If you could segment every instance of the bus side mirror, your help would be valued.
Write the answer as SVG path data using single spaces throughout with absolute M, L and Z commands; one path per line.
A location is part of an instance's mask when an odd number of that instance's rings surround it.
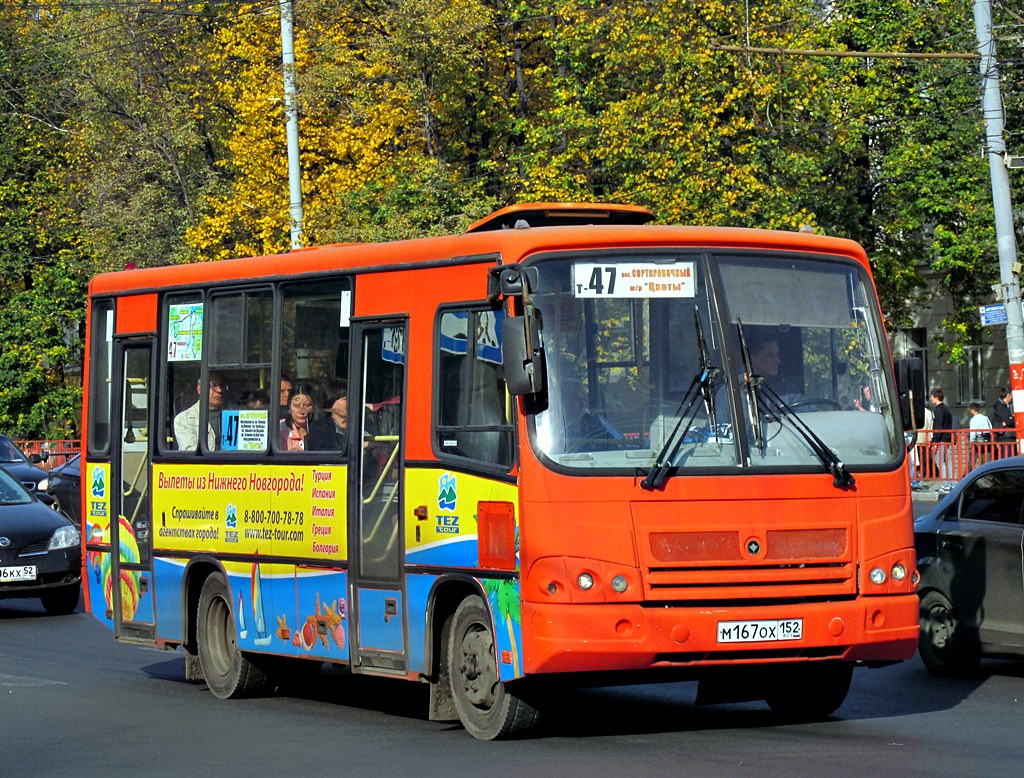
M 897 386 L 898 390 L 903 430 L 917 430 L 923 426 L 925 419 L 925 398 L 923 364 L 922 359 L 918 358 L 907 358 L 898 361 L 896 367 Z
M 540 342 L 539 326 L 535 317 L 527 315 L 511 318 L 507 317 L 502 320 L 502 348 L 504 375 L 509 392 L 515 396 L 536 394 L 545 390 L 545 375 L 544 354 Z

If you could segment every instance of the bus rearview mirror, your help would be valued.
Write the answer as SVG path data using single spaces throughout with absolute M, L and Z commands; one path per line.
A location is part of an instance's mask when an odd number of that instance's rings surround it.
M 896 367 L 896 375 L 903 430 L 918 430 L 925 424 L 925 397 L 923 363 L 921 358 L 906 358 L 898 361 Z
M 537 320 L 531 315 L 512 318 L 505 317 L 502 322 L 502 350 L 505 379 L 509 392 L 516 396 L 536 394 L 542 392 L 546 387 L 544 359 Z

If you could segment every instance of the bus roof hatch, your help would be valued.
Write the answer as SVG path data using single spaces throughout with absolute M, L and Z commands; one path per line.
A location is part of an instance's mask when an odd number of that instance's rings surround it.
M 503 208 L 471 225 L 465 232 L 469 233 L 514 228 L 522 222 L 529 227 L 597 225 L 641 225 L 654 220 L 654 214 L 645 207 L 621 204 L 579 203 L 524 203 Z

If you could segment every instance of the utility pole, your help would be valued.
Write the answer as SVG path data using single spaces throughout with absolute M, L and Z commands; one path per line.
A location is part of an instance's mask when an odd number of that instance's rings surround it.
M 284 104 L 286 120 L 289 177 L 290 221 L 291 249 L 303 248 L 303 211 L 301 185 L 301 172 L 299 155 L 298 112 L 296 93 L 294 45 L 293 36 L 293 0 L 279 0 L 280 13 L 284 90 Z
M 1000 284 L 996 294 L 1005 305 L 1007 319 L 1006 332 L 1015 422 L 1019 438 L 1024 426 L 1024 317 L 1022 313 L 1017 261 L 1017 251 L 1013 220 L 1007 162 L 1007 151 L 1004 136 L 1004 117 L 999 83 L 991 0 L 974 0 L 974 12 L 980 59 L 980 69 L 983 85 L 983 110 L 986 128 L 986 140 L 992 187 L 1000 276 Z

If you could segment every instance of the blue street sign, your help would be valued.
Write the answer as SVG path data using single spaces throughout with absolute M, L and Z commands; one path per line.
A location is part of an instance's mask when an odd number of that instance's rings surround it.
M 982 326 L 987 326 L 1007 323 L 1007 315 L 1005 305 L 1001 303 L 981 306 L 979 308 Z

